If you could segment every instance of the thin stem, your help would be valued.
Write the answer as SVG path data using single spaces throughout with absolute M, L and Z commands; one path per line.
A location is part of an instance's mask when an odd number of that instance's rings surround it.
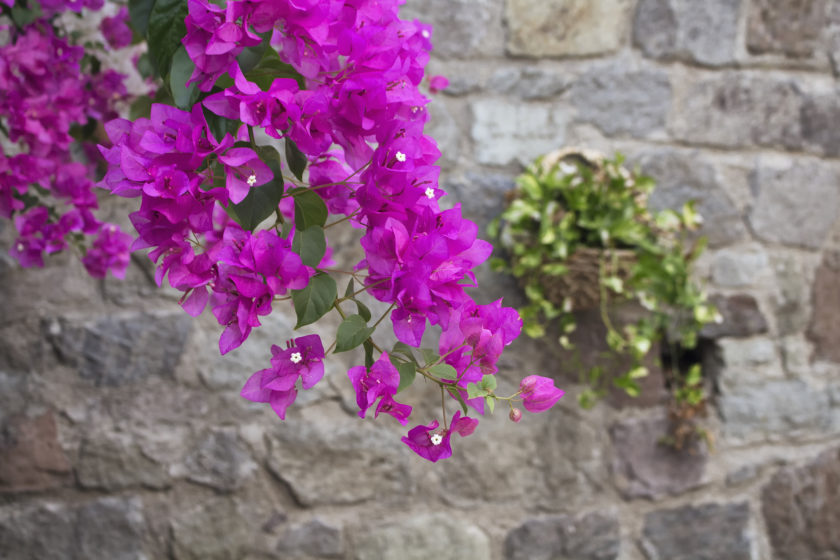
M 447 418 L 446 414 L 445 401 L 445 391 L 443 385 L 440 386 L 441 394 L 441 401 L 443 420 L 443 424 L 444 430 L 448 430 Z
M 347 221 L 351 219 L 357 215 L 361 211 L 358 209 L 352 213 L 336 221 L 326 225 L 322 228 L 325 230 L 343 222 Z
M 389 307 L 383 314 L 374 324 L 372 328 L 376 329 L 378 326 L 384 319 L 394 308 L 396 305 L 396 303 L 392 303 Z
M 375 286 L 384 283 L 390 279 L 383 279 L 360 289 L 348 296 L 338 298 L 338 301 L 341 302 L 355 298 L 358 295 Z M 354 279 L 356 275 L 353 273 L 347 273 L 349 274 L 353 274 Z M 341 271 L 335 271 L 338 272 L 343 272 Z

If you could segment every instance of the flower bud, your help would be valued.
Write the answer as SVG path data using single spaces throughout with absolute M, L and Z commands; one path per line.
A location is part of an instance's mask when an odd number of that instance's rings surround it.
M 510 420 L 516 423 L 517 423 L 521 420 L 522 416 L 522 412 L 519 408 L 514 408 L 510 410 L 509 416 Z

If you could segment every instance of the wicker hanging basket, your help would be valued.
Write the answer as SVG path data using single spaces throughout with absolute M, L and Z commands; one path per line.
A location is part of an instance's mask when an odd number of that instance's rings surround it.
M 606 275 L 618 277 L 624 282 L 629 279 L 636 261 L 635 251 L 628 249 L 608 249 L 580 246 L 567 258 L 559 263 L 567 266 L 567 271 L 561 275 L 538 274 L 536 279 L 546 299 L 558 307 L 578 311 L 600 306 L 601 296 L 600 270 L 602 265 L 606 267 Z M 556 171 L 561 163 L 588 166 L 597 177 L 607 174 L 605 168 L 606 156 L 600 152 L 573 147 L 568 147 L 546 154 L 540 161 L 538 171 L 545 176 Z M 520 285 L 524 288 L 534 280 L 534 276 L 523 276 L 518 279 Z M 639 190 L 636 194 L 638 203 L 647 203 L 647 194 Z M 628 179 L 632 178 L 630 172 L 622 167 L 617 170 Z M 509 201 L 518 197 L 517 191 L 511 191 Z M 554 218 L 559 222 L 565 212 L 561 212 Z M 543 264 L 552 264 L 545 260 Z

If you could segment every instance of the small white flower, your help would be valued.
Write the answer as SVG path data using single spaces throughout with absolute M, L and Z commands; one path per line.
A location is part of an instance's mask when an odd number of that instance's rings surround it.
M 560 172 L 564 175 L 570 175 L 575 174 L 578 170 L 576 166 L 562 161 L 559 165 Z
M 400 151 L 398 151 L 395 156 L 397 160 L 401 162 L 405 162 L 406 160 L 406 155 Z
M 246 183 L 247 182 L 249 186 L 253 186 L 256 183 L 257 179 L 255 175 L 256 174 L 251 174 L 247 179 Z
M 17 251 L 19 252 L 23 252 L 25 248 L 25 247 L 22 243 L 18 243 L 16 246 Z
M 574 187 L 578 186 L 583 183 L 583 179 L 579 176 L 575 176 L 570 183 L 571 186 Z
M 435 197 L 435 192 L 433 188 L 432 187 L 428 187 L 425 191 L 425 196 L 429 199 L 434 199 Z
M 431 436 L 431 443 L 436 446 L 440 445 L 442 443 L 443 437 L 439 434 L 436 433 Z
M 423 37 L 428 39 L 430 36 L 430 32 L 427 30 L 425 29 L 421 31 L 421 34 Z
M 290 360 L 293 364 L 297 364 L 301 362 L 302 358 L 301 354 L 298 352 L 296 352 L 292 354 L 291 353 Z
M 568 297 L 563 299 L 562 310 L 565 313 L 570 313 L 573 309 L 573 304 L 572 299 Z

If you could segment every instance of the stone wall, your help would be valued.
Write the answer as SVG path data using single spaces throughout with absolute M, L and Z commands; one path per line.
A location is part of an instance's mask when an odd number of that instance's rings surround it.
M 836 72 L 840 71 L 840 3 L 823 0 L 410 0 L 405 14 L 434 22 L 437 48 L 430 71 L 447 75 L 453 84 L 432 103 L 432 133 L 442 146 L 443 185 L 483 227 L 497 212 L 521 165 L 540 153 L 568 144 L 624 153 L 659 181 L 653 202 L 661 208 L 697 198 L 711 246 L 697 269 L 726 320 L 710 329 L 705 371 L 715 397 L 707 425 L 715 438 L 714 450 L 675 451 L 658 443 L 667 425 L 660 387 L 640 401 L 612 399 L 587 412 L 576 407 L 576 386 L 551 342 L 519 339 L 502 360 L 501 385 L 509 388 L 525 373 L 556 375 L 569 393 L 556 409 L 512 425 L 503 413 L 483 421 L 476 435 L 456 442 L 455 457 L 435 466 L 415 457 L 399 440 L 402 430 L 395 422 L 358 420 L 344 362 L 331 359 L 326 381 L 301 395 L 284 423 L 267 408 L 237 397 L 248 374 L 266 365 L 270 346 L 291 336 L 291 318 L 274 314 L 241 349 L 222 359 L 214 349 L 218 331 L 211 316 L 192 321 L 176 305 L 177 294 L 154 288 L 152 268 L 138 255 L 126 281 L 91 281 L 72 258 L 54 258 L 44 270 L 18 270 L 5 255 L 0 261 L 0 559 L 221 559 L 225 558 L 462 559 L 703 559 L 840 559 L 840 135 Z M 482 297 L 522 302 L 512 280 L 481 270 Z M 109 206 L 114 217 L 126 214 L 126 203 Z M 429 403 L 421 386 L 413 404 Z M 9 224 L 3 224 L 2 243 L 9 244 Z M 352 255 L 354 239 L 339 241 Z

